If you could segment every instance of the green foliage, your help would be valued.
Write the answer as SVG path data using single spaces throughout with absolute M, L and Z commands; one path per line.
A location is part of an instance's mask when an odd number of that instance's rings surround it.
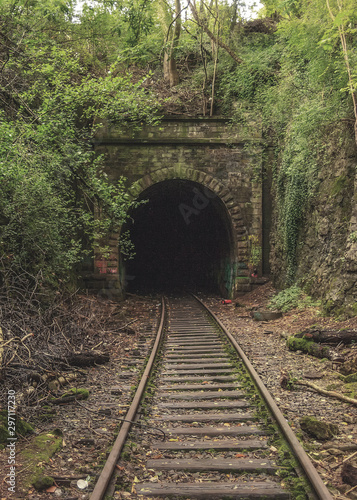
M 287 312 L 292 309 L 297 308 L 302 309 L 308 307 L 315 307 L 320 304 L 307 295 L 296 285 L 290 287 L 280 292 L 271 299 L 269 303 L 269 309 L 280 310 L 278 311 Z
M 268 308 L 278 310 L 285 312 L 297 307 L 299 302 L 302 295 L 302 291 L 296 284 L 287 289 L 280 292 L 271 299 Z
M 0 449 L 7 444 L 9 444 L 8 438 L 10 438 L 9 431 L 8 433 L 9 428 L 8 421 L 8 414 L 7 410 L 0 410 Z M 16 437 L 23 436 L 29 433 L 33 433 L 33 427 L 17 415 L 16 414 L 15 421 Z
M 113 231 L 118 232 L 127 217 L 128 211 L 136 206 L 125 192 L 123 179 L 113 184 L 104 172 L 102 158 L 94 154 L 92 142 L 102 119 L 118 126 L 128 122 L 134 127 L 140 127 L 143 121 L 156 121 L 157 100 L 142 84 L 142 80 L 134 81 L 129 73 L 118 73 L 113 66 L 103 73 L 101 62 L 94 57 L 89 58 L 86 44 L 78 45 L 84 26 L 71 22 L 72 4 L 63 0 L 33 2 L 3 2 L 0 7 L 0 26 L 5 42 L 0 48 L 4 63 L 0 79 L 0 97 L 5 105 L 0 117 L 0 283 L 5 286 L 9 269 L 13 273 L 28 273 L 29 279 L 37 275 L 36 286 L 55 288 L 73 282 L 78 265 L 91 248 Z M 91 39 L 100 42 L 100 36 L 93 31 Z M 100 219 L 94 215 L 100 210 Z M 130 250 L 130 242 L 125 243 Z
M 340 176 L 335 179 L 333 187 L 332 186 L 331 194 L 334 196 L 339 194 L 347 187 L 348 183 L 348 178 L 345 176 Z
M 170 42 L 175 14 L 173 5 L 162 0 L 101 0 L 85 3 L 82 14 L 75 16 L 75 0 L 3 0 L 0 5 L 0 98 L 4 109 L 0 118 L 0 259 L 4 277 L 9 268 L 41 276 L 42 284 L 56 287 L 59 282 L 67 283 L 90 247 L 100 240 L 105 254 L 105 237 L 113 230 L 118 231 L 133 205 L 125 193 L 123 179 L 116 186 L 109 182 L 102 167 L 102 158 L 93 156 L 92 141 L 101 120 L 108 120 L 118 126 L 128 122 L 140 128 L 142 121 L 156 121 L 157 98 L 148 90 L 148 78 L 157 78 L 165 50 Z M 216 45 L 202 28 L 192 20 L 189 9 L 183 5 L 182 20 L 183 30 L 175 50 L 179 71 L 187 76 L 180 89 L 187 98 L 183 104 L 191 114 L 190 96 L 204 100 L 206 109 L 214 87 L 214 101 L 233 121 L 249 128 L 251 123 L 261 123 L 264 138 L 274 147 L 273 188 L 276 199 L 277 253 L 281 252 L 285 285 L 294 283 L 305 219 L 319 185 L 320 166 L 328 160 L 327 138 L 340 122 L 353 120 L 353 97 L 357 84 L 355 68 L 357 63 L 357 17 L 354 0 L 315 0 L 264 0 L 264 13 L 272 16 L 268 32 L 242 21 L 237 2 L 197 5 L 206 27 L 228 45 L 243 61 L 240 65 L 220 46 L 215 66 Z M 348 179 L 336 178 L 331 195 L 342 193 Z M 129 240 L 122 240 L 123 251 L 130 255 L 133 251 Z M 250 144 L 245 152 L 253 158 L 257 157 L 255 144 Z M 256 247 L 250 261 L 259 262 Z M 96 209 L 102 214 L 100 222 L 93 216 Z

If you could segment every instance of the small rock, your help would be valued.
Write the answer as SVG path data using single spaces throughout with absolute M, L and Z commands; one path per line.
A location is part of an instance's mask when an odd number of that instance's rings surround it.
M 282 317 L 282 312 L 278 311 L 252 311 L 251 310 L 250 315 L 255 321 L 269 321 L 277 319 Z
M 99 408 L 98 414 L 102 415 L 106 415 L 110 416 L 111 414 L 111 409 L 109 408 L 101 408 L 100 410 Z M 117 392 L 113 393 L 112 391 L 112 394 L 120 394 L 118 395 L 122 394 L 122 392 L 118 393 Z
M 110 391 L 112 395 L 122 395 L 122 391 L 120 387 L 118 386 L 115 386 L 111 387 Z
M 341 478 L 343 482 L 348 484 L 352 486 L 357 486 L 357 466 L 354 464 L 347 462 L 345 462 L 342 467 L 341 472 Z
M 321 421 L 311 416 L 305 416 L 300 419 L 299 422 L 301 429 L 309 435 L 319 440 L 325 440 L 330 439 L 334 436 L 340 432 L 337 425 L 332 423 Z
M 91 438 L 83 438 L 79 440 L 78 440 L 76 444 L 79 445 L 93 445 L 95 444 L 95 440 Z

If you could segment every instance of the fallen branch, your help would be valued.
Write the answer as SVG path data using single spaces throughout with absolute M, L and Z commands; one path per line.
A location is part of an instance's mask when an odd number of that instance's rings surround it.
M 10 339 L 3 344 L 0 345 L 1 350 L 2 349 L 6 346 L 13 342 L 17 342 L 23 343 L 24 341 L 25 340 L 30 337 L 33 337 L 33 333 L 31 333 L 26 335 L 22 338 L 18 337 L 14 337 Z
M 293 382 L 294 384 L 309 387 L 313 389 L 317 392 L 324 395 L 335 398 L 348 403 L 355 405 L 357 405 L 357 399 L 351 398 L 348 397 L 334 391 L 328 391 L 308 381 L 297 380 Z
M 329 449 L 334 448 L 341 451 L 348 451 L 357 450 L 357 443 L 352 443 L 352 442 L 341 444 L 334 442 L 327 442 L 322 445 L 322 449 L 328 450 Z
M 357 330 L 353 329 L 336 330 L 330 329 L 320 329 L 315 327 L 306 329 L 301 332 L 294 335 L 294 337 L 298 338 L 302 338 L 319 343 L 324 343 L 332 345 L 345 344 L 349 344 L 357 341 Z
M 348 494 L 353 491 L 357 488 L 357 484 L 356 486 L 354 486 L 350 489 L 345 492 L 347 494 Z
M 119 331 L 124 329 L 128 326 L 134 323 L 135 322 L 137 322 L 139 318 L 137 318 L 127 323 L 121 327 L 120 326 L 117 330 Z
M 347 462 L 353 458 L 357 455 L 357 451 L 355 452 L 344 459 L 341 463 L 334 465 L 331 466 L 332 469 L 335 469 L 341 466 L 345 463 Z

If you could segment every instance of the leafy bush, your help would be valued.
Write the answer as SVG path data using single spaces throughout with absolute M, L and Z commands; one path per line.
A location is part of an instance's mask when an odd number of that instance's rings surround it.
M 289 288 L 286 289 L 280 292 L 271 299 L 268 306 L 269 309 L 280 310 L 278 311 L 286 312 L 294 308 L 304 309 L 303 308 L 318 306 L 319 302 L 315 301 L 307 295 L 295 284 Z
M 0 29 L 9 47 L 18 47 L 7 59 L 3 52 L 5 46 L 0 46 L 0 57 L 4 62 L 0 78 L 0 98 L 5 105 L 0 117 L 0 285 L 5 286 L 11 273 L 38 277 L 33 285 L 55 289 L 72 283 L 78 271 L 78 265 L 92 248 L 113 232 L 117 232 L 128 216 L 128 211 L 136 206 L 125 192 L 123 178 L 113 184 L 104 172 L 102 158 L 94 153 L 92 142 L 102 119 L 119 126 L 129 121 L 133 127 L 140 127 L 143 121 L 156 121 L 157 102 L 149 90 L 144 88 L 141 80 L 134 82 L 129 74 L 114 72 L 113 68 L 100 75 L 101 66 L 89 68 L 85 66 L 86 44 L 80 49 L 72 39 L 74 31 L 81 32 L 82 27 L 70 21 L 68 2 L 34 1 L 22 8 L 19 0 L 17 7 L 6 1 L 0 5 Z M 15 23 L 17 14 L 22 23 Z

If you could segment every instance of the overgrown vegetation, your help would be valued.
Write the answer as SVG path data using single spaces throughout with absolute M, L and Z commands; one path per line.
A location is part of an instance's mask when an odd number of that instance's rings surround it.
M 119 228 L 126 218 L 128 210 L 135 205 L 125 193 L 122 179 L 116 184 L 110 183 L 102 169 L 102 158 L 94 156 L 91 142 L 102 118 L 119 126 L 127 121 L 140 124 L 143 120 L 154 121 L 156 117 L 156 100 L 140 81 L 134 82 L 129 72 L 112 71 L 109 52 L 104 65 L 97 52 L 107 40 L 107 27 L 103 14 L 95 32 L 88 28 L 91 18 L 85 9 L 82 23 L 75 23 L 73 17 L 73 3 L 60 0 L 41 2 L 13 1 L 3 1 L 0 8 L 1 53 L 0 96 L 2 104 L 0 130 L 0 285 L 7 287 L 9 275 L 26 274 L 33 291 L 50 291 L 75 283 L 77 267 L 94 244 L 104 240 L 108 233 Z M 94 217 L 95 210 L 100 210 L 101 218 Z
M 354 124 L 356 81 L 346 64 L 356 63 L 356 12 L 351 1 L 337 2 L 284 2 L 274 1 L 264 2 L 266 14 L 273 14 L 276 20 L 274 32 L 248 32 L 243 28 L 236 39 L 240 44 L 243 63 L 221 77 L 220 91 L 224 109 L 231 110 L 235 108 L 234 121 L 247 123 L 261 116 L 263 129 L 269 141 L 275 142 L 275 162 L 273 183 L 277 206 L 276 220 L 277 238 L 275 243 L 277 255 L 281 255 L 285 265 L 283 269 L 273 269 L 279 277 L 280 283 L 293 284 L 295 280 L 301 231 L 308 211 L 321 180 L 318 175 L 322 167 L 331 161 L 327 152 L 332 131 L 342 123 L 350 123 L 352 128 Z M 341 45 L 341 35 L 345 42 Z M 332 19 L 330 9 L 334 12 Z
M 269 309 L 278 310 L 278 311 L 287 312 L 292 309 L 297 308 L 302 309 L 308 307 L 316 307 L 320 305 L 320 302 L 314 300 L 303 292 L 303 291 L 298 285 L 294 285 L 284 290 L 273 296 L 268 305 Z

